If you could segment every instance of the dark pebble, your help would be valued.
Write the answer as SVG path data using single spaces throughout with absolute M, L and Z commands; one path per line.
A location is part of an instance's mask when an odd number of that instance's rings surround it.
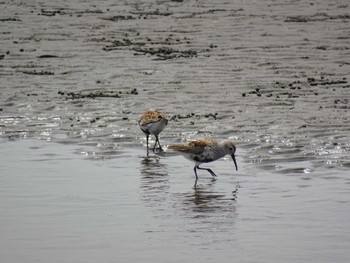
M 132 89 L 133 90 L 129 93 L 131 94 L 138 95 L 138 92 L 136 88 Z
M 37 57 L 39 58 L 56 58 L 59 56 L 47 54 L 45 55 L 41 55 Z

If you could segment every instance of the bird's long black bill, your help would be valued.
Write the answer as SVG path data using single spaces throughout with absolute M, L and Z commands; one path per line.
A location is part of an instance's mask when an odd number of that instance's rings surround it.
M 235 156 L 233 153 L 232 158 L 236 168 L 236 171 L 238 171 L 238 167 Z

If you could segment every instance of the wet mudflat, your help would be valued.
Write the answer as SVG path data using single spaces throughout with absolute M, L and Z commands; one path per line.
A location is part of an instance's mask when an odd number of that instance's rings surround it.
M 53 2 L 0 1 L 0 112 L 2 212 L 1 217 L 1 253 L 10 262 L 37 262 L 48 257 L 55 262 L 87 262 L 124 260 L 174 262 L 183 259 L 228 262 L 263 262 L 290 261 L 345 262 L 349 255 L 349 203 L 350 131 L 349 36 L 349 4 L 345 1 L 267 1 L 262 2 L 232 1 L 86 1 Z M 137 126 L 137 115 L 150 108 L 156 108 L 168 114 L 169 124 L 160 137 L 163 146 L 202 137 L 231 138 L 237 142 L 239 171 L 235 173 L 232 161 L 225 159 L 210 165 L 220 177 L 214 183 L 204 170 L 200 177 L 198 190 L 193 189 L 193 164 L 178 155 L 146 155 L 144 135 Z

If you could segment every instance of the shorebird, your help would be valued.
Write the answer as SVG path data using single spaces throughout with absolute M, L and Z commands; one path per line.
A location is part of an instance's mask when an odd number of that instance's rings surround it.
M 196 188 L 197 182 L 198 180 L 197 169 L 207 170 L 215 179 L 216 175 L 211 169 L 199 167 L 202 163 L 208 163 L 214 161 L 223 157 L 227 155 L 231 156 L 235 165 L 236 170 L 238 171 L 238 168 L 236 160 L 235 155 L 236 148 L 234 142 L 230 140 L 226 140 L 221 142 L 211 138 L 195 140 L 185 144 L 172 145 L 168 148 L 177 152 L 178 152 L 186 158 L 190 160 L 195 162 L 194 171 L 196 178 L 194 187 Z
M 155 151 L 157 142 L 159 146 L 159 150 L 162 151 L 158 136 L 163 129 L 164 129 L 168 122 L 168 121 L 164 114 L 158 111 L 154 110 L 150 110 L 143 113 L 139 116 L 138 122 L 141 129 L 145 134 L 146 135 L 147 145 L 147 152 L 148 154 L 149 146 L 149 137 L 151 133 L 155 136 L 156 140 L 153 148 L 153 152 Z

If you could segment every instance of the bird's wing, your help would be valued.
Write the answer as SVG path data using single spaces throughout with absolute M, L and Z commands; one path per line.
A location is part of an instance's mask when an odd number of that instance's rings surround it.
M 169 149 L 176 151 L 192 154 L 200 154 L 204 151 L 206 147 L 212 147 L 212 146 L 217 144 L 217 141 L 213 139 L 203 139 L 201 140 L 195 140 L 188 143 L 189 144 L 173 145 L 169 146 Z

